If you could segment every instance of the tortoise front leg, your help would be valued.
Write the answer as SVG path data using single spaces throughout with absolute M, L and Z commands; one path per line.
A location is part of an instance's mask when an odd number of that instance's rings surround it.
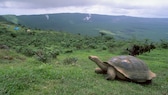
M 116 70 L 112 67 L 108 67 L 107 71 L 107 75 L 106 80 L 114 80 L 116 76 Z
M 95 68 L 95 73 L 100 74 L 107 74 L 107 72 L 102 70 L 101 68 Z

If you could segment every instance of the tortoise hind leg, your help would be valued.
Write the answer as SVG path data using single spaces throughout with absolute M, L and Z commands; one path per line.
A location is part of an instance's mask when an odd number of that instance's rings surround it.
M 106 79 L 109 80 L 114 80 L 116 76 L 116 72 L 114 68 L 112 67 L 108 67 L 107 71 L 107 75 Z

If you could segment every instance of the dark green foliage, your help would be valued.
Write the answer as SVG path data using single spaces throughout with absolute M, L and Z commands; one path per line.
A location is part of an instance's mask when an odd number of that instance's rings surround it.
M 34 53 L 37 51 L 33 50 L 35 49 L 30 46 L 16 46 L 11 48 L 15 49 L 18 53 L 21 53 L 25 55 L 30 57 L 36 54 Z
M 69 58 L 65 58 L 63 61 L 63 64 L 67 65 L 70 64 L 75 64 L 78 60 L 78 58 L 74 57 L 67 57 Z
M 73 53 L 73 50 L 69 49 L 70 50 L 65 50 L 65 53 Z
M 6 28 L 0 28 L 0 34 L 2 34 L 6 32 L 8 32 Z
M 168 41 L 164 40 L 160 40 L 161 42 L 160 43 L 160 47 L 166 49 L 168 49 Z
M 48 60 L 48 55 L 44 52 L 40 52 L 40 51 L 36 53 L 37 57 L 38 60 L 44 62 L 45 64 Z
M 17 34 L 15 33 L 11 33 L 10 36 L 14 38 L 15 38 Z
M 54 51 L 50 51 L 50 54 L 52 58 L 57 58 L 57 57 L 60 53 L 60 51 L 58 50 L 52 50 Z
M 156 47 L 153 43 L 149 44 L 147 43 L 145 43 L 141 45 L 135 44 L 129 49 L 130 48 L 125 49 L 128 51 L 128 54 L 134 56 L 139 55 L 144 53 L 149 52 L 152 50 L 156 48 Z

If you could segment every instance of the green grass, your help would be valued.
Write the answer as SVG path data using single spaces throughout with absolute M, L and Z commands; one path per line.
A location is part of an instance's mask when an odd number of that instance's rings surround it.
M 0 61 L 1 59 L 0 68 L 0 95 L 151 95 L 168 95 L 168 73 L 167 75 L 168 69 L 168 60 L 167 58 L 168 54 L 168 50 L 164 49 L 161 50 L 157 49 L 150 53 L 146 53 L 142 55 L 138 56 L 140 58 L 145 61 L 151 70 L 157 74 L 157 77 L 154 79 L 152 84 L 148 85 L 143 85 L 137 84 L 130 82 L 114 80 L 115 81 L 108 81 L 104 79 L 104 75 L 94 74 L 94 68 L 98 66 L 88 59 L 88 55 L 95 55 L 99 56 L 103 60 L 108 60 L 110 57 L 118 55 L 116 54 L 112 54 L 107 51 L 90 50 L 86 50 L 76 51 L 72 53 L 68 54 L 62 54 L 56 59 L 51 60 L 49 63 L 45 64 L 32 58 L 28 58 L 13 51 L 7 51 L 1 50 L 0 55 Z M 77 62 L 72 64 L 63 64 L 64 60 L 69 57 L 77 58 Z M 3 57 L 5 53 L 14 58 L 12 60 L 4 59 Z
M 114 56 L 122 54 L 126 54 L 124 50 L 134 44 L 143 44 L 145 41 L 136 41 L 136 39 L 125 41 L 116 40 L 111 37 L 91 37 L 76 35 L 68 34 L 63 32 L 48 31 L 34 30 L 32 29 L 30 33 L 25 32 L 26 27 L 21 27 L 21 30 L 17 31 L 13 30 L 16 25 L 10 25 L 2 23 L 0 27 L 0 45 L 5 45 L 9 46 L 9 50 L 7 49 L 0 49 L 0 95 L 64 95 L 150 95 L 148 94 L 157 95 L 168 95 L 168 73 L 168 58 L 167 60 L 168 53 L 168 49 L 163 49 L 158 42 L 157 49 L 153 50 L 149 53 L 145 53 L 136 57 L 138 57 L 146 62 L 150 69 L 157 74 L 157 76 L 150 85 L 142 85 L 130 82 L 114 80 L 115 81 L 108 81 L 104 79 L 105 75 L 95 74 L 93 70 L 97 67 L 96 64 L 89 60 L 88 57 L 90 55 L 94 55 L 98 56 L 105 61 Z M 167 48 L 167 41 L 162 44 Z M 42 54 L 39 58 L 36 53 Z M 49 60 L 41 60 L 45 58 Z

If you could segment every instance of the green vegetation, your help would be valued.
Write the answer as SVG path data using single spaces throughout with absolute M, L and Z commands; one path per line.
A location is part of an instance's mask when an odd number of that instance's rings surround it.
M 128 54 L 125 49 L 135 44 L 141 44 L 150 43 L 150 41 L 145 40 L 140 41 L 135 39 L 121 40 L 117 40 L 112 36 L 105 36 L 107 35 L 92 37 L 78 35 L 74 35 L 62 32 L 57 32 L 49 30 L 44 31 L 40 30 L 36 30 L 30 29 L 29 33 L 25 27 L 18 26 L 21 28 L 18 30 L 14 30 L 15 25 L 11 25 L 0 23 L 0 43 L 1 47 L 0 52 L 0 95 L 64 95 L 150 95 L 148 94 L 157 95 L 168 95 L 168 68 L 168 58 L 167 41 L 163 41 L 163 40 L 159 43 L 153 43 L 156 45 L 156 49 L 153 50 L 149 53 L 143 53 L 142 55 L 136 56 L 138 57 L 146 62 L 150 69 L 157 74 L 157 76 L 150 85 L 142 85 L 130 82 L 114 80 L 115 81 L 109 81 L 105 80 L 103 75 L 99 75 L 94 73 L 94 68 L 98 66 L 94 63 L 88 59 L 88 55 L 95 55 L 99 56 L 103 60 L 108 60 L 110 57 L 122 54 Z

